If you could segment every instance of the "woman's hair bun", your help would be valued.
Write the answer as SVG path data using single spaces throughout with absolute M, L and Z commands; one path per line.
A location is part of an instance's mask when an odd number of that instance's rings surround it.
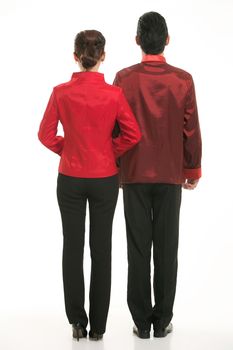
M 99 60 L 103 54 L 104 53 L 105 43 L 105 39 L 101 32 L 94 30 L 86 30 L 77 34 L 75 38 L 74 50 L 82 65 L 85 69 L 87 69 L 91 68 L 96 65 Z
M 82 55 L 80 57 L 80 61 L 82 65 L 85 69 L 88 69 L 95 66 L 97 63 L 99 61 L 90 56 Z

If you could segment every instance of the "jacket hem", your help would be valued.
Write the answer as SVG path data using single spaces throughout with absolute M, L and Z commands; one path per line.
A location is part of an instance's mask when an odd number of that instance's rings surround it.
M 68 176 L 80 178 L 103 178 L 113 176 L 118 174 L 118 170 L 113 171 L 100 174 L 94 173 L 90 174 L 79 172 L 74 172 L 66 171 L 62 169 L 58 169 L 58 172 L 61 174 Z

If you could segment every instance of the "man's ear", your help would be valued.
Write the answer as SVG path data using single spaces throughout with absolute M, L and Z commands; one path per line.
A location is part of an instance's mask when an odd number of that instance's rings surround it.
M 166 40 L 166 44 L 167 46 L 170 42 L 170 35 L 168 35 Z
M 136 44 L 140 46 L 140 39 L 138 35 L 137 34 L 135 38 Z

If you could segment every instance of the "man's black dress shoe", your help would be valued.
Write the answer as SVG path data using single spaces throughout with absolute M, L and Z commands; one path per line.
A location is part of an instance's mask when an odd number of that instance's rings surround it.
M 73 338 L 77 339 L 78 342 L 80 338 L 86 338 L 87 336 L 87 332 L 85 328 L 79 323 L 75 324 L 72 324 L 73 336 Z
M 158 337 L 159 338 L 167 336 L 167 334 L 171 333 L 173 331 L 173 327 L 172 323 L 168 323 L 170 324 L 166 327 L 161 329 L 155 330 L 154 331 L 154 337 Z
M 92 340 L 97 341 L 102 339 L 103 338 L 103 334 L 99 334 L 90 330 L 89 332 L 89 336 L 90 340 Z
M 138 329 L 135 325 L 133 328 L 133 333 L 138 336 L 138 337 L 142 339 L 146 339 L 150 338 L 150 330 L 142 330 Z

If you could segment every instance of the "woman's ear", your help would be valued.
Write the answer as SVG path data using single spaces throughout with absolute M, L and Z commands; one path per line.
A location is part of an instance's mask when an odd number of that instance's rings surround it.
M 106 54 L 105 52 L 104 52 L 101 57 L 101 62 L 103 62 L 105 60 Z
M 78 62 L 79 62 L 79 60 L 75 52 L 74 51 L 73 56 L 75 61 Z
M 168 35 L 166 40 L 166 44 L 167 46 L 170 42 L 170 35 Z

